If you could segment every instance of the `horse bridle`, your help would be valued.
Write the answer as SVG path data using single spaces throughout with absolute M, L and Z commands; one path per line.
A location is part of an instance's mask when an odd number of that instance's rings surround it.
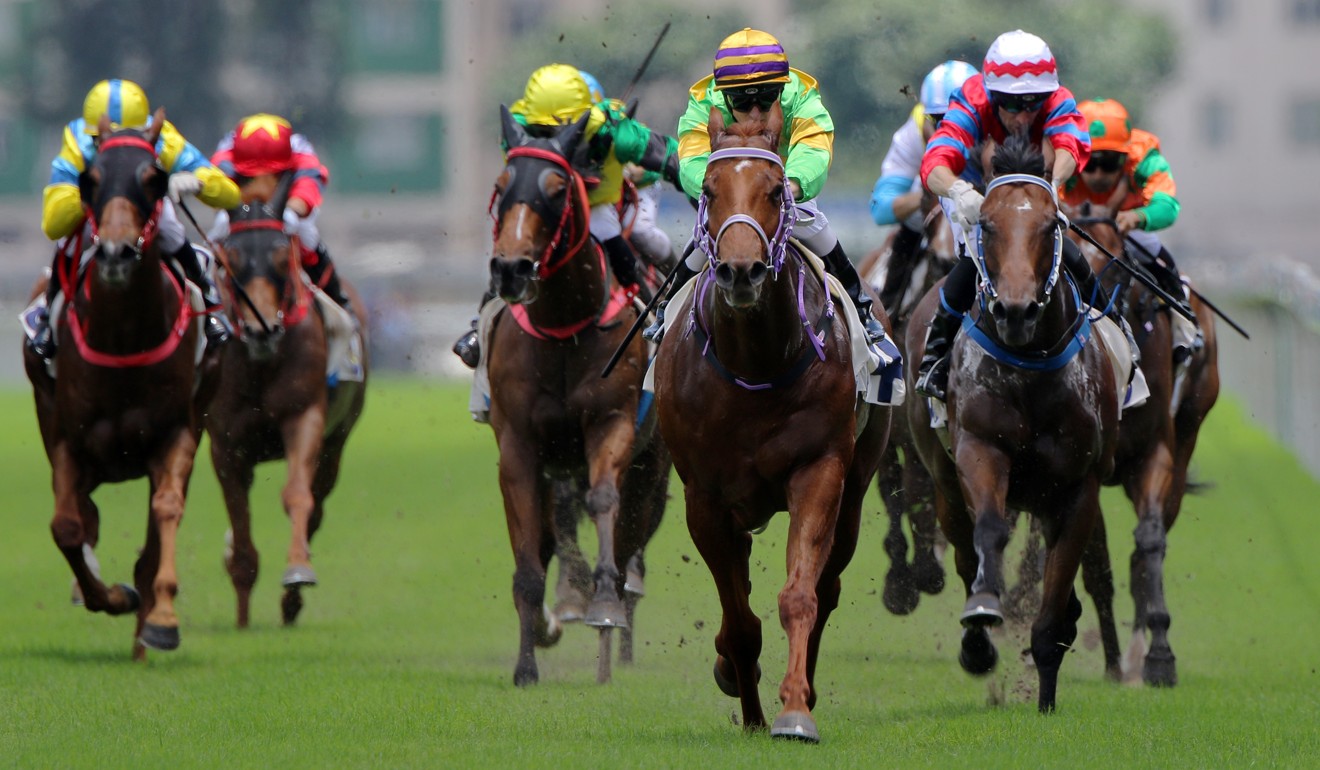
M 133 194 L 123 196 L 130 200 L 144 218 L 142 227 L 135 244 L 125 246 L 133 251 L 135 259 L 140 259 L 145 251 L 152 245 L 159 230 L 159 220 L 163 209 L 164 197 L 153 203 L 146 198 L 141 188 L 140 178 L 138 183 L 132 190 Z M 111 136 L 102 141 L 98 148 L 98 161 L 106 150 L 122 147 L 127 147 L 143 150 L 150 154 L 153 164 L 159 160 L 155 147 L 143 137 L 131 133 L 126 135 Z M 92 247 L 99 245 L 100 241 L 96 210 L 93 203 L 84 202 L 84 213 L 92 232 Z
M 745 224 L 754 230 L 764 245 L 772 274 L 777 278 L 785 260 L 788 241 L 791 236 L 795 218 L 795 204 L 782 160 L 776 152 L 748 147 L 736 147 L 713 151 L 708 158 L 708 164 L 722 160 L 740 158 L 749 158 L 770 161 L 779 167 L 782 178 L 783 193 L 779 213 L 779 220 L 773 236 L 768 236 L 759 222 L 749 215 L 738 213 L 727 218 L 713 237 L 710 233 L 709 200 L 704 192 L 699 200 L 693 236 L 698 248 L 707 255 L 710 266 L 714 268 L 719 264 L 718 251 L 719 241 L 732 225 Z
M 1069 220 L 1059 207 L 1057 192 L 1051 183 L 1040 177 L 1030 174 L 1015 173 L 995 177 L 986 187 L 986 197 L 997 187 L 1007 184 L 1031 184 L 1047 189 L 1056 208 L 1056 220 L 1054 236 L 1053 255 L 1051 269 L 1042 291 L 1043 301 L 1047 303 L 1059 278 L 1062 261 L 1063 239 L 1063 231 Z M 998 295 L 985 260 L 982 226 L 979 222 L 973 228 L 976 247 L 973 259 L 980 277 L 984 293 L 992 300 L 997 299 Z
M 558 221 L 553 234 L 539 258 L 533 261 L 537 278 L 544 280 L 568 264 L 568 256 L 580 250 L 589 237 L 589 229 L 584 228 L 571 243 L 564 242 L 561 259 L 555 262 L 554 257 L 560 246 L 565 232 L 569 229 L 575 204 L 586 208 L 588 200 L 583 178 L 562 155 L 547 149 L 528 146 L 509 148 L 506 156 L 509 161 L 518 158 L 532 158 L 554 164 L 567 175 L 568 189 L 564 204 L 558 214 Z M 544 195 L 543 178 L 551 169 L 547 169 L 536 175 L 531 183 L 514 175 L 511 187 L 502 193 L 497 187 L 493 192 L 488 210 L 493 222 L 493 237 L 498 238 L 502 215 L 515 203 L 524 203 L 547 222 L 553 218 L 552 210 Z M 525 188 L 534 187 L 535 195 L 527 195 Z
M 274 325 L 270 324 L 241 285 L 245 278 L 233 270 L 224 254 L 218 250 L 221 254 L 231 292 L 251 310 L 261 325 L 263 334 L 269 336 L 302 320 L 306 313 L 295 310 L 286 314 L 284 307 L 278 310 Z M 283 304 L 292 309 L 304 307 L 300 291 L 301 281 L 296 274 L 300 267 L 301 248 L 296 235 L 288 238 L 289 266 L 285 276 L 274 275 L 282 296 Z M 231 219 L 229 225 L 230 236 L 240 233 L 262 231 L 275 231 L 283 233 L 284 226 L 283 219 L 273 213 L 261 202 L 244 204 L 259 210 L 264 216 L 239 220 Z M 252 269 L 246 264 L 243 273 L 249 273 Z M 225 250 L 230 248 L 226 242 Z

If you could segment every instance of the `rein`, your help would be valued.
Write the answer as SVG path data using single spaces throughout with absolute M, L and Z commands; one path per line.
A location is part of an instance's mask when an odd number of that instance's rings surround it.
M 309 310 L 310 289 L 303 284 L 301 265 L 302 247 L 297 235 L 289 235 L 289 265 L 285 282 L 280 315 L 286 328 L 305 320 Z M 219 256 L 228 276 L 228 287 L 235 296 L 243 299 L 257 318 L 266 334 L 272 333 L 272 329 L 260 311 L 238 282 L 238 278 L 223 256 Z M 236 221 L 231 220 L 229 228 L 230 234 L 266 230 L 283 231 L 283 220 L 267 219 Z M 239 337 L 243 336 L 242 324 L 236 324 L 236 332 Z M 216 249 L 217 255 L 223 255 L 223 250 Z
M 67 319 L 79 355 L 90 364 L 108 368 L 129 368 L 153 365 L 167 359 L 174 353 L 186 332 L 189 322 L 194 315 L 191 306 L 186 300 L 184 288 L 178 277 L 162 263 L 161 269 L 169 278 L 173 285 L 180 310 L 171 330 L 160 344 L 147 350 L 129 354 L 108 354 L 93 349 L 86 340 L 84 327 L 76 312 L 76 305 L 69 303 Z
M 553 235 L 535 264 L 538 276 L 542 280 L 548 278 L 565 266 L 575 254 L 581 250 L 589 238 L 589 230 L 583 227 L 580 232 L 570 235 L 571 241 L 566 241 L 560 258 L 556 263 L 554 256 L 566 231 L 570 230 L 575 203 L 583 209 L 587 209 L 588 196 L 582 175 L 576 171 L 566 159 L 553 151 L 529 146 L 510 148 L 506 158 L 529 157 L 553 163 L 566 173 L 571 193 L 567 197 Z M 500 222 L 494 210 L 500 196 L 497 188 L 492 194 L 488 210 L 493 222 L 493 239 L 498 237 Z

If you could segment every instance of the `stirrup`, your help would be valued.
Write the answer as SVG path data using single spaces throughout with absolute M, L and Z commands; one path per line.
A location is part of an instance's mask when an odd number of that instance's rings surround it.
M 655 308 L 655 318 L 654 322 L 646 327 L 642 333 L 643 338 L 653 343 L 659 345 L 664 335 L 664 328 L 665 312 L 668 301 L 663 301 Z
M 452 350 L 468 368 L 475 369 L 480 361 L 480 353 L 477 329 L 471 329 L 460 337 L 453 346 Z
M 27 339 L 28 348 L 37 356 L 48 361 L 53 359 L 57 351 L 54 335 L 48 322 L 38 329 L 33 337 Z
M 874 346 L 886 338 L 887 334 L 882 324 L 872 315 L 868 314 L 863 318 L 863 323 L 867 339 L 868 346 Z
M 921 372 L 915 386 L 916 391 L 920 394 L 938 400 L 942 402 L 946 400 L 947 392 L 949 357 L 947 353 L 933 362 Z
M 208 313 L 204 328 L 208 347 L 218 348 L 228 342 L 232 337 L 233 329 L 227 317 L 221 312 Z

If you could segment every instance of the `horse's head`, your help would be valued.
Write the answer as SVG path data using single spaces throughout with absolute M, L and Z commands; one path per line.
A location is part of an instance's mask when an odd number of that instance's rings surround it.
M 155 147 L 165 119 L 164 109 L 160 108 L 155 113 L 151 127 L 145 130 L 130 129 L 112 130 L 109 118 L 103 115 L 98 126 L 99 146 L 96 158 L 80 178 L 80 193 L 95 227 L 97 272 L 103 284 L 123 286 L 127 283 L 134 267 L 153 243 L 161 205 L 167 192 L 168 174 L 158 163 Z
M 283 213 L 288 199 L 292 176 L 287 174 L 281 180 L 270 201 L 252 199 L 229 211 L 229 234 L 220 246 L 229 275 L 231 290 L 235 297 L 240 334 L 253 360 L 265 360 L 274 355 L 285 333 L 285 308 L 294 276 L 290 269 L 297 264 L 292 242 L 284 231 Z
M 994 179 L 988 184 L 979 222 L 975 229 L 975 251 L 984 282 L 983 307 L 988 313 L 1002 342 L 1011 347 L 1026 345 L 1033 337 L 1059 278 L 1063 237 L 1055 193 L 1050 183 L 1044 179 L 1044 156 L 1027 137 L 1014 135 L 997 148 L 993 157 Z
M 515 120 L 507 107 L 501 105 L 503 139 L 508 148 L 506 166 L 497 179 L 491 205 L 494 221 L 494 247 L 490 267 L 492 288 L 505 302 L 527 304 L 536 299 L 536 279 L 547 276 L 556 255 L 567 257 L 585 243 L 588 208 L 584 184 L 580 175 L 571 168 L 570 160 L 583 137 L 590 112 L 549 136 L 541 135 L 540 128 L 526 129 Z
M 707 125 L 713 151 L 708 160 L 697 224 L 697 241 L 709 257 L 717 285 L 732 307 L 746 307 L 757 303 L 766 275 L 781 270 L 793 221 L 793 202 L 783 164 L 776 152 L 784 117 L 777 101 L 765 115 L 757 107 L 748 120 L 726 125 L 721 110 L 713 108 Z
M 1121 255 L 1125 249 L 1125 240 L 1114 217 L 1115 212 L 1106 206 L 1093 204 L 1087 200 L 1077 207 L 1063 207 L 1072 224 L 1082 229 L 1098 243 L 1099 247 L 1070 230 L 1067 235 L 1076 242 L 1088 260 L 1097 277 L 1101 278 L 1106 288 L 1111 288 L 1127 274 L 1122 270 L 1107 270 L 1109 257 L 1102 249 L 1113 255 Z M 1083 297 L 1084 301 L 1091 302 L 1093 298 Z

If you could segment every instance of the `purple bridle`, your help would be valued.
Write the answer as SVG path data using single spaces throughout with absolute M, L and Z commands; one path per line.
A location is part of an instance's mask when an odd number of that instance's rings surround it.
M 693 237 L 697 245 L 707 256 L 712 269 L 718 264 L 718 243 L 730 226 L 741 223 L 752 227 L 765 245 L 772 273 L 777 278 L 785 259 L 788 242 L 793 229 L 795 204 L 786 174 L 783 178 L 783 192 L 779 220 L 773 237 L 768 237 L 759 222 L 749 215 L 738 213 L 727 218 L 713 237 L 709 232 L 708 198 L 704 193 L 699 200 Z M 767 150 L 747 147 L 735 147 L 712 152 L 708 158 L 708 164 L 721 160 L 740 158 L 751 158 L 769 161 L 777 165 L 783 174 L 784 164 L 778 154 Z

